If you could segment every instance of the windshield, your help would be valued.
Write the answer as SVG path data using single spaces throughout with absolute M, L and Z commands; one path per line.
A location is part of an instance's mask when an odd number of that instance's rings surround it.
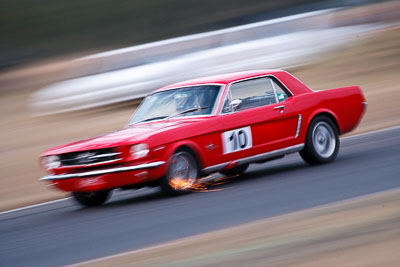
M 200 86 L 195 86 L 173 89 L 154 93 L 145 98 L 132 118 L 129 124 L 160 119 L 165 119 L 175 117 L 201 115 L 210 115 L 212 112 L 221 86 L 217 85 L 202 85 Z

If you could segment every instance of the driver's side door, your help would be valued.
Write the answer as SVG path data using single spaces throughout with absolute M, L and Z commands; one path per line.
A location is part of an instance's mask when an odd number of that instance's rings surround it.
M 289 115 L 285 114 L 285 105 L 290 105 L 290 92 L 284 90 L 273 77 L 266 77 L 256 78 L 235 82 L 231 84 L 227 93 L 221 113 L 224 118 L 223 122 L 221 135 L 223 147 L 223 153 L 222 157 L 224 162 L 259 154 L 286 147 L 288 143 L 287 129 L 289 124 L 297 124 L 297 118 L 293 118 Z

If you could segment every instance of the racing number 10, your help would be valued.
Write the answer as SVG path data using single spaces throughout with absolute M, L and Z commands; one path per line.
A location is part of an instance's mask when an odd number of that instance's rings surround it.
M 247 144 L 247 137 L 243 130 L 239 130 L 238 132 L 235 131 L 231 133 L 229 140 L 233 147 L 232 148 L 233 150 L 237 150 L 238 146 L 239 145 L 241 149 L 245 148 Z
M 252 139 L 251 130 L 250 126 L 247 127 L 241 128 L 225 132 L 222 134 L 224 155 L 225 154 L 235 152 L 241 150 L 247 149 L 251 147 L 252 147 Z

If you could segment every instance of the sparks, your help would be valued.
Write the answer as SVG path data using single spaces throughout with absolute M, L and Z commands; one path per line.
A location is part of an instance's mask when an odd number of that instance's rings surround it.
M 227 183 L 237 176 L 238 175 L 232 176 L 226 176 L 220 177 L 219 178 L 217 174 L 213 174 L 199 179 L 194 183 L 191 184 L 188 180 L 179 178 L 175 178 L 170 180 L 169 183 L 175 190 L 177 190 L 181 189 L 196 192 L 212 192 L 221 191 L 225 189 L 209 189 L 209 188 Z

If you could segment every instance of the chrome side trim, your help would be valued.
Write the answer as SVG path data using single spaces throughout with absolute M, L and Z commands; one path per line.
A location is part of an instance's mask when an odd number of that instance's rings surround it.
M 165 146 L 160 146 L 158 147 L 153 149 L 154 152 L 157 151 L 161 150 L 165 148 Z
M 225 163 L 223 163 L 207 167 L 207 168 L 202 169 L 202 172 L 209 173 L 217 172 L 218 171 L 226 167 L 229 163 L 227 162 Z
M 298 145 L 276 150 L 269 152 L 260 154 L 237 160 L 237 164 L 242 165 L 240 164 L 245 164 L 260 161 L 266 160 L 272 158 L 279 156 L 296 152 L 301 150 L 304 146 L 304 144 L 300 144 Z
M 45 176 L 40 179 L 42 181 L 46 181 L 59 180 L 73 178 L 82 178 L 92 176 L 107 174 L 121 172 L 144 169 L 153 168 L 160 166 L 166 163 L 165 161 L 157 161 L 155 162 L 154 162 L 142 164 L 132 166 L 122 167 L 112 168 L 108 169 L 91 171 L 79 173 L 67 174 L 53 175 L 49 175 Z
M 223 169 L 224 168 L 229 164 L 231 163 L 235 163 L 239 165 L 261 161 L 268 160 L 268 159 L 280 156 L 287 154 L 294 153 L 299 151 L 304 148 L 304 144 L 299 144 L 294 146 L 293 146 L 264 153 L 244 158 L 230 162 L 226 162 L 221 164 L 214 165 L 203 169 L 201 170 L 206 173 L 216 172 Z
M 302 115 L 300 114 L 299 113 L 298 118 L 297 127 L 295 137 L 296 139 L 299 135 L 300 129 L 301 127 Z

